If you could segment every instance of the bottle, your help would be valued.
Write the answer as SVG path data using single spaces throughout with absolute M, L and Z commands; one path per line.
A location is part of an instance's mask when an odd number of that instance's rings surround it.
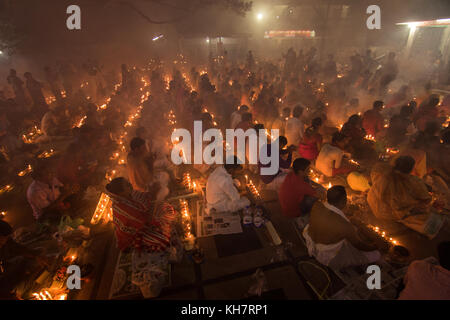
M 244 209 L 243 214 L 243 223 L 244 225 L 248 225 L 252 223 L 252 212 L 250 206 L 246 206 Z
M 253 220 L 253 224 L 258 228 L 262 226 L 264 222 L 263 216 L 263 212 L 261 208 L 259 207 L 257 208 L 256 208 Z

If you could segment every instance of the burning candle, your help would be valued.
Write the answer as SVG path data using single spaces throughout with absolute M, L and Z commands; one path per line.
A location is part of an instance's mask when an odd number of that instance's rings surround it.
M 0 194 L 1 194 L 11 191 L 13 188 L 13 186 L 11 185 L 7 185 L 3 187 L 0 190 Z
M 250 191 L 255 199 L 260 199 L 260 196 L 259 192 L 254 184 L 252 180 L 249 180 L 247 184 L 247 186 Z
M 23 170 L 18 173 L 18 176 L 22 177 L 26 175 L 32 171 L 32 169 L 31 165 L 28 165 L 26 169 Z
M 191 190 L 192 186 L 192 183 L 190 175 L 188 172 L 187 172 L 183 174 L 183 183 L 185 187 L 189 190 Z
M 52 156 L 53 156 L 54 152 L 53 148 L 52 150 L 51 148 L 50 151 L 45 151 L 42 153 L 38 155 L 38 158 L 42 159 L 43 158 L 48 158 Z
M 104 214 L 111 210 L 111 206 L 112 204 L 108 195 L 104 193 L 102 193 L 98 202 L 96 209 L 90 222 L 93 225 L 97 224 L 103 217 Z
M 379 235 L 385 240 L 391 244 L 394 245 L 398 245 L 398 241 L 391 237 L 387 236 L 386 232 L 381 230 L 378 226 L 368 225 L 369 228 L 373 230 L 373 231 Z
M 184 228 L 185 236 L 185 250 L 189 250 L 193 249 L 195 241 L 195 237 L 194 236 L 191 232 L 191 220 L 188 203 L 185 199 L 180 199 L 180 207 L 182 220 Z

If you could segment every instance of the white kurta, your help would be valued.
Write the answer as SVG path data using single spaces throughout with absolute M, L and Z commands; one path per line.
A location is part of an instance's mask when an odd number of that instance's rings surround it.
M 300 119 L 296 118 L 291 118 L 287 121 L 285 131 L 285 135 L 288 141 L 288 145 L 293 145 L 298 146 L 300 143 L 303 136 L 304 129 L 304 125 L 302 121 Z
M 245 197 L 241 197 L 233 182 L 232 176 L 225 170 L 223 166 L 219 166 L 212 172 L 207 181 L 206 188 L 206 194 L 207 206 L 206 211 L 209 212 L 213 208 L 219 212 L 233 212 L 250 205 L 250 201 Z

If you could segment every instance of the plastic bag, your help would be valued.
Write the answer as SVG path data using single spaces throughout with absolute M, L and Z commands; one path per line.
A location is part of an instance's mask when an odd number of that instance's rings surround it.
M 356 172 L 351 172 L 347 177 L 347 181 L 352 190 L 364 192 L 371 188 L 366 177 L 358 172 L 354 171 Z
M 168 257 L 167 253 L 149 253 L 144 251 L 140 252 L 134 250 L 132 256 L 132 283 L 139 287 L 144 298 L 148 298 L 157 297 L 160 293 L 163 287 L 168 284 Z
M 66 227 L 69 227 L 73 229 L 76 229 L 84 223 L 84 220 L 80 218 L 73 219 L 69 216 L 67 215 L 65 215 L 61 217 L 60 223 L 58 228 L 59 232 L 63 233 L 63 230 L 66 230 Z
M 267 280 L 264 273 L 259 267 L 254 274 L 252 276 L 252 284 L 249 289 L 247 294 L 250 296 L 261 296 L 262 293 L 268 290 L 267 285 Z

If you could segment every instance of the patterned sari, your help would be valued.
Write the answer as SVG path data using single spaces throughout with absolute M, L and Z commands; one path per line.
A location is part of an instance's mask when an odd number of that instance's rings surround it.
M 159 252 L 164 251 L 170 246 L 173 224 L 176 218 L 176 211 L 169 203 L 159 203 L 150 200 L 148 193 L 133 191 L 131 200 L 115 194 L 108 193 L 112 200 L 113 220 L 118 247 L 121 251 L 132 248 L 149 252 Z

